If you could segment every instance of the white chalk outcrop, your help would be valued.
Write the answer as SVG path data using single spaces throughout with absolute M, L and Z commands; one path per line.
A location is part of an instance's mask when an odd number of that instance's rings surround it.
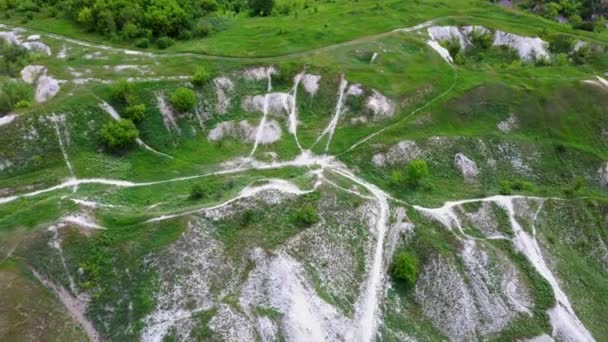
M 239 121 L 241 122 L 231 121 L 221 122 L 212 129 L 208 134 L 208 139 L 211 141 L 218 141 L 224 138 L 232 138 L 241 139 L 247 142 L 254 142 L 256 139 L 258 127 L 252 125 L 246 120 Z M 259 136 L 260 138 L 258 142 L 260 144 L 270 144 L 279 140 L 281 136 L 282 132 L 280 125 L 276 120 L 268 120 L 263 126 Z
M 405 140 L 407 141 L 402 141 L 393 146 L 385 153 L 381 153 L 375 154 L 372 158 L 372 162 L 377 166 L 385 166 L 398 163 L 406 163 L 410 161 L 421 157 L 424 155 L 424 151 L 417 145 L 415 141 L 409 140 Z
M 43 102 L 55 96 L 60 91 L 61 85 L 64 81 L 56 79 L 49 75 L 47 67 L 40 65 L 28 65 L 21 72 L 21 76 L 24 82 L 35 86 L 35 98 L 36 102 Z
M 601 186 L 608 189 L 608 162 L 605 162 L 599 169 L 597 173 L 598 173 L 598 175 Z
M 508 118 L 498 123 L 497 127 L 500 131 L 504 133 L 508 133 L 515 129 L 519 128 L 519 120 L 517 116 L 513 113 L 510 113 Z
M 465 180 L 474 180 L 478 177 L 479 172 L 478 168 L 475 162 L 462 153 L 457 153 L 454 157 L 454 165 L 461 173 Z
M 27 37 L 27 41 L 23 42 L 19 34 L 14 31 L 4 31 L 0 33 L 0 39 L 4 40 L 6 43 L 21 46 L 26 49 L 33 52 L 39 52 L 47 56 L 52 56 L 51 50 L 49 46 L 39 41 L 40 37 L 39 35 L 32 35 Z
M 244 98 L 241 104 L 242 108 L 246 111 L 263 113 L 266 108 L 268 114 L 281 114 L 288 115 L 293 105 L 294 99 L 292 94 L 279 92 L 260 95 L 248 96 Z
M 318 90 L 321 77 L 320 75 L 308 74 L 304 74 L 302 77 L 301 82 L 303 86 L 305 91 L 312 96 L 314 96 Z
M 224 76 L 214 78 L 213 82 L 215 90 L 217 103 L 216 104 L 216 110 L 218 114 L 225 114 L 230 106 L 231 100 L 231 96 L 234 90 L 234 83 L 228 78 Z
M 487 34 L 491 34 L 491 31 L 484 27 L 480 26 L 466 26 L 462 27 L 452 26 L 432 26 L 427 29 L 429 37 L 427 44 L 432 48 L 439 53 L 441 57 L 449 63 L 453 63 L 453 60 L 448 51 L 439 43 L 445 41 L 457 41 L 461 49 L 465 50 L 473 45 L 472 40 L 473 33 Z M 527 37 L 501 31 L 495 31 L 493 35 L 493 46 L 504 46 L 515 50 L 522 61 L 550 60 L 550 55 L 548 51 L 548 43 L 537 37 Z
M 271 66 L 267 66 L 269 67 L 257 67 L 246 69 L 243 73 L 243 77 L 247 80 L 259 81 L 263 80 L 267 80 L 269 76 L 276 74 L 278 72 L 277 69 Z
M 493 46 L 505 46 L 516 50 L 520 58 L 524 61 L 544 60 L 549 60 L 550 56 L 548 52 L 548 43 L 537 37 L 525 37 L 510 33 L 499 31 L 495 31 L 494 37 Z
M 372 89 L 372 95 L 368 97 L 366 102 L 366 106 L 373 114 L 373 120 L 379 120 L 387 118 L 393 116 L 395 109 L 393 102 L 388 98 L 377 91 Z

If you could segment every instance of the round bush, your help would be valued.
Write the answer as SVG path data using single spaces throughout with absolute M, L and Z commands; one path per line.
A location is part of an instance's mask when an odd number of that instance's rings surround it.
M 139 122 L 144 119 L 146 108 L 145 104 L 137 104 L 139 105 L 134 105 L 128 106 L 125 110 L 125 116 L 126 118 L 131 120 L 134 122 Z
M 209 80 L 210 76 L 208 72 L 205 68 L 201 67 L 199 67 L 193 76 L 192 83 L 197 86 L 201 86 L 207 82 Z
M 400 281 L 404 281 L 408 285 L 414 285 L 418 276 L 420 270 L 419 269 L 420 265 L 418 257 L 414 254 L 406 251 L 402 251 L 397 254 L 394 258 L 391 267 L 390 271 L 393 278 Z
M 100 134 L 105 145 L 111 149 L 117 149 L 126 147 L 132 144 L 139 137 L 139 132 L 134 123 L 130 120 L 126 119 L 121 119 L 123 120 L 110 122 L 102 126 Z
M 197 100 L 196 99 L 196 94 L 190 89 L 181 87 L 177 89 L 171 94 L 170 98 L 170 102 L 174 108 L 181 112 L 187 112 L 192 110 L 195 108 Z

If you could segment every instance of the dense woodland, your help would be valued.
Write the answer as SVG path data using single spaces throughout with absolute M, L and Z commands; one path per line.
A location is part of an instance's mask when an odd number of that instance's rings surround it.
M 7 17 L 15 16 L 22 17 L 25 22 L 38 14 L 46 15 L 50 17 L 61 17 L 75 21 L 82 27 L 91 32 L 95 32 L 114 39 L 127 40 L 137 40 L 137 44 L 141 47 L 147 47 L 150 41 L 156 40 L 160 48 L 166 47 L 171 44 L 171 39 L 189 39 L 193 37 L 203 37 L 209 34 L 216 24 L 213 17 L 241 15 L 262 16 L 272 15 L 275 0 L 0 0 L 0 11 Z
M 590 31 L 599 31 L 605 29 L 605 18 L 608 14 L 608 2 L 601 0 L 523 0 L 519 6 L 552 20 L 558 20 L 563 22 L 567 22 L 575 28 Z

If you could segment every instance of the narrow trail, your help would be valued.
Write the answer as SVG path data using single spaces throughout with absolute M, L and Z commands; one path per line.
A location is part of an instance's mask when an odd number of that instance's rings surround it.
M 34 270 L 35 269 L 30 269 L 33 274 L 40 282 L 44 286 L 56 295 L 67 311 L 72 317 L 83 329 L 90 341 L 95 342 L 100 342 L 101 340 L 100 336 L 93 324 L 86 316 L 87 314 L 87 303 L 80 300 L 72 296 L 66 289 L 59 285 L 52 282 L 48 279 Z
M 309 50 L 274 56 L 252 57 L 247 57 L 225 56 L 188 52 L 174 53 L 158 53 L 122 48 L 75 39 L 45 31 L 4 24 L 0 24 L 0 28 L 19 29 L 42 34 L 54 39 L 80 46 L 119 53 L 131 56 L 141 56 L 151 58 L 164 58 L 189 57 L 207 60 L 254 62 L 269 62 L 308 56 L 323 52 L 331 51 L 340 48 L 367 42 L 397 34 L 416 31 L 454 17 L 449 16 L 445 16 L 429 20 L 424 22 L 407 28 L 400 28 L 385 32 L 366 36 Z
M 64 116 L 61 116 L 53 114 L 50 116 L 50 120 L 53 124 L 57 137 L 59 146 L 61 150 L 64 160 L 69 171 L 72 179 L 75 179 L 76 177 L 75 173 L 67 152 L 65 146 L 64 142 L 61 136 L 61 131 L 59 125 L 60 121 L 63 125 L 65 120 Z
M 331 143 L 333 136 L 335 130 L 339 121 L 344 101 L 344 96 L 346 88 L 348 83 L 344 77 L 344 74 L 342 74 L 339 88 L 338 93 L 338 97 L 334 114 L 328 125 L 325 129 L 317 138 L 313 144 L 309 149 L 312 149 L 321 141 L 323 137 L 327 136 L 327 142 L 325 147 L 325 151 L 327 152 Z
M 415 109 L 404 117 L 393 123 L 380 129 L 358 141 L 346 150 L 336 155 L 338 157 L 348 153 L 354 150 L 359 146 L 387 130 L 392 128 L 398 125 L 407 120 L 414 115 L 418 113 L 431 105 L 451 92 L 455 87 L 457 83 L 458 77 L 458 70 L 455 68 L 453 68 L 454 72 L 454 79 L 450 87 L 443 92 L 421 106 Z

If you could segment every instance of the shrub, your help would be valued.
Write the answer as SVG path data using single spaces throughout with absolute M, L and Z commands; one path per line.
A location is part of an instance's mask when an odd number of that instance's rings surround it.
M 549 49 L 553 54 L 562 53 L 570 53 L 574 44 L 574 40 L 571 36 L 563 34 L 559 34 L 555 35 L 550 35 L 547 39 L 549 43 Z
M 410 185 L 415 186 L 420 185 L 423 179 L 429 175 L 429 169 L 427 163 L 423 160 L 417 159 L 409 162 L 406 168 L 407 176 L 407 181 Z
M 196 94 L 190 89 L 181 87 L 175 90 L 171 95 L 169 99 L 174 108 L 181 112 L 186 112 L 190 111 L 194 109 L 196 105 Z
M 133 122 L 127 119 L 121 119 L 123 120 L 106 123 L 102 126 L 100 134 L 106 146 L 111 149 L 117 149 L 126 147 L 132 144 L 139 136 L 139 132 Z
M 150 40 L 147 38 L 141 38 L 137 40 L 136 39 L 135 45 L 136 47 L 144 49 L 149 47 L 150 45 Z
M 502 181 L 500 184 L 500 185 L 499 193 L 502 195 L 510 195 L 512 192 L 511 186 L 509 181 Z
M 33 92 L 31 86 L 22 81 L 16 80 L 8 80 L 0 83 L 0 114 L 4 114 L 9 112 L 17 107 L 17 104 L 23 101 L 30 102 L 33 96 Z
M 145 104 L 136 104 L 138 105 L 134 105 L 128 106 L 125 110 L 125 116 L 126 118 L 131 120 L 134 122 L 139 122 L 144 119 L 146 108 Z
M 533 191 L 534 187 L 533 183 L 523 180 L 519 179 L 512 182 L 511 187 L 513 189 L 517 191 Z
M 474 46 L 483 49 L 487 49 L 491 47 L 493 42 L 493 38 L 492 34 L 484 32 L 482 32 L 479 30 L 473 30 L 471 40 Z
M 413 286 L 417 279 L 418 275 L 420 271 L 420 263 L 418 257 L 414 254 L 410 252 L 406 251 L 401 251 L 394 257 L 391 265 L 390 272 L 391 276 L 396 280 L 405 282 L 409 286 Z
M 192 200 L 197 200 L 201 199 L 205 197 L 205 191 L 199 184 L 195 184 L 191 189 L 189 198 Z
M 207 82 L 209 80 L 210 76 L 209 72 L 203 67 L 199 67 L 195 72 L 193 77 L 192 82 L 194 85 L 201 86 Z
M 156 44 L 159 49 L 165 49 L 173 45 L 174 44 L 174 40 L 171 38 L 164 36 L 166 37 L 161 37 L 157 39 Z
M 456 57 L 459 53 L 461 49 L 461 47 L 459 41 L 455 39 L 451 39 L 446 42 L 446 48 L 453 59 L 457 58 Z
M 394 185 L 401 185 L 404 181 L 404 176 L 402 171 L 400 170 L 393 170 L 391 173 L 391 183 Z
M 272 14 L 272 12 L 274 5 L 274 0 L 248 0 L 248 6 L 253 16 L 268 16 Z
M 308 226 L 318 222 L 319 218 L 316 210 L 314 206 L 309 204 L 297 209 L 296 209 L 292 217 L 292 222 L 299 226 Z
M 134 97 L 134 89 L 133 85 L 126 80 L 121 80 L 111 85 L 110 90 L 110 94 L 112 99 L 118 103 L 125 105 L 132 101 Z
M 201 20 L 199 21 L 198 21 L 193 30 L 193 34 L 198 37 L 205 37 L 209 35 L 211 31 L 212 28 L 210 24 L 205 20 Z
M 19 109 L 30 108 L 31 106 L 31 102 L 26 100 L 20 100 L 15 104 L 15 108 Z

